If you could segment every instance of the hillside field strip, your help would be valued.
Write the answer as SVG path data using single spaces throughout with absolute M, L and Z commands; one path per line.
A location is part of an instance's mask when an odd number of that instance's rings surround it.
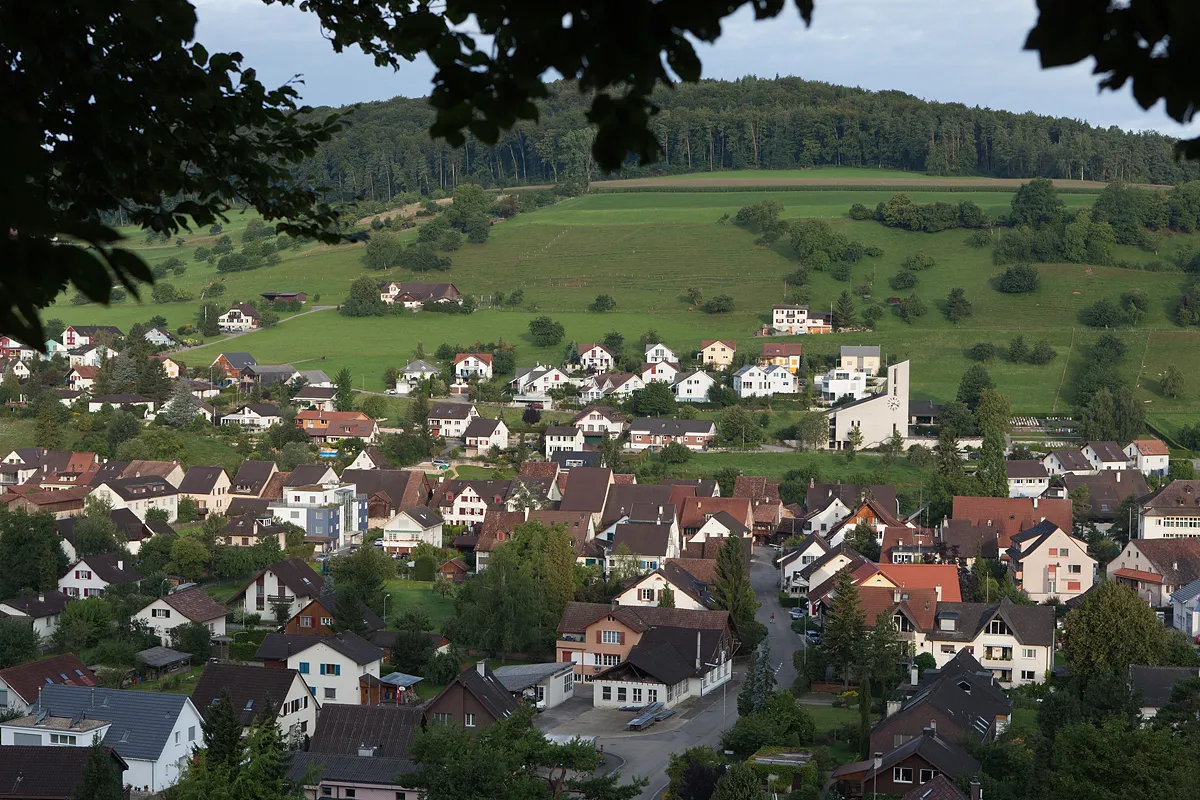
M 1200 331 L 1179 329 L 1171 317 L 1184 274 L 1070 264 L 1040 264 L 1041 286 L 1035 293 L 1008 296 L 995 290 L 991 249 L 966 247 L 967 230 L 930 234 L 890 229 L 872 221 L 851 221 L 846 214 L 853 202 L 873 206 L 891 196 L 891 190 L 853 190 L 851 181 L 878 182 L 896 173 L 850 177 L 837 170 L 812 170 L 849 187 L 838 191 L 762 191 L 597 193 L 564 201 L 493 226 L 488 243 L 464 246 L 450 255 L 453 267 L 442 273 L 368 272 L 361 265 L 363 245 L 311 246 L 285 252 L 279 265 L 225 275 L 190 259 L 195 246 L 216 241 L 207 231 L 184 236 L 184 245 L 137 246 L 151 264 L 177 255 L 190 263 L 185 275 L 166 279 L 195 293 L 216 277 L 228 286 L 221 302 L 248 301 L 264 291 L 306 291 L 310 307 L 340 303 L 355 277 L 452 282 L 464 293 L 484 297 L 524 290 L 521 306 L 481 310 L 467 317 L 426 313 L 359 319 L 343 317 L 332 309 L 313 312 L 233 339 L 219 339 L 180 356 L 191 365 L 210 363 L 222 350 L 249 351 L 262 363 L 286 363 L 333 372 L 345 365 L 354 373 L 356 387 L 381 391 L 385 368 L 410 361 L 419 343 L 430 353 L 442 342 L 465 345 L 502 339 L 516 344 L 518 366 L 561 362 L 566 343 L 595 341 L 616 330 L 630 343 L 652 329 L 673 349 L 696 349 L 702 339 L 729 338 L 756 349 L 763 343 L 751 335 L 769 318 L 771 304 L 796 301 L 783 279 L 797 268 L 786 239 L 768 248 L 754 245 L 755 235 L 732 223 L 740 207 L 772 197 L 784 205 L 783 218 L 823 217 L 846 236 L 883 249 L 883 256 L 860 260 L 845 283 L 815 271 L 809 285 L 812 308 L 827 311 L 840 292 L 870 280 L 876 300 L 902 294 L 887 285 L 905 257 L 921 249 L 936 260 L 913 289 L 928 305 L 928 313 L 909 325 L 890 312 L 875 331 L 806 337 L 806 351 L 817 356 L 833 354 L 841 344 L 880 344 L 890 359 L 911 358 L 913 398 L 952 399 L 968 362 L 964 351 L 979 340 L 1004 345 L 1020 334 L 1031 344 L 1044 337 L 1059 355 L 1045 367 L 993 361 L 987 367 L 1018 413 L 1064 412 L 1072 408 L 1071 377 L 1081 367 L 1084 350 L 1101 332 L 1081 327 L 1078 311 L 1101 298 L 1115 299 L 1134 286 L 1151 295 L 1152 309 L 1137 327 L 1116 331 L 1130 347 L 1123 369 L 1137 380 L 1151 420 L 1170 430 L 1200 417 L 1199 383 L 1173 401 L 1156 393 L 1157 375 L 1173 362 L 1189 376 L 1200 374 Z M 72 306 L 65 296 L 44 315 L 73 324 L 131 324 L 162 313 L 171 329 L 193 320 L 200 302 Z M 930 191 L 910 193 L 916 202 L 973 200 L 992 216 L 1006 212 L 1012 199 L 1011 191 Z M 552 348 L 535 348 L 528 333 L 529 320 L 544 313 L 564 323 L 567 340 Z M 964 288 L 975 315 L 957 326 L 945 320 L 940 307 L 952 287 Z M 734 298 L 734 312 L 710 316 L 689 305 L 686 292 L 698 287 L 706 298 L 725 293 Z M 1166 259 L 1192 237 L 1171 236 L 1158 255 L 1121 245 L 1115 257 L 1137 263 Z M 618 304 L 612 313 L 590 313 L 586 308 L 598 294 L 610 294 Z M 1068 209 L 1095 202 L 1095 193 L 1062 194 Z M 247 217 L 235 215 L 225 230 L 237 242 Z M 678 187 L 700 177 L 669 178 Z M 948 179 L 928 178 L 931 186 Z

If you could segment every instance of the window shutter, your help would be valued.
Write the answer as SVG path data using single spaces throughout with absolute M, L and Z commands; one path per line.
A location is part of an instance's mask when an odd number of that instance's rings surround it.
M 625 636 L 623 631 L 618 631 L 618 643 L 622 646 L 625 642 Z
M 657 595 L 656 595 L 658 600 L 661 601 L 663 595 L 663 591 L 664 590 L 661 589 L 657 590 Z
M 323 662 L 320 666 L 320 674 L 325 676 L 326 672 L 326 666 Z
M 602 633 L 600 630 L 596 630 L 595 635 L 595 641 L 598 645 L 602 643 Z

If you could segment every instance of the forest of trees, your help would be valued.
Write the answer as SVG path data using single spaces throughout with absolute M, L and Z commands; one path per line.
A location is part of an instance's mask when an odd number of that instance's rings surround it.
M 708 81 L 657 92 L 655 98 L 663 109 L 651 123 L 664 147 L 659 163 L 644 168 L 630 163 L 621 175 L 630 177 L 671 172 L 758 168 L 791 169 L 826 165 L 878 167 L 941 175 L 979 175 L 1012 178 L 1040 177 L 1173 184 L 1200 177 L 1200 166 L 1174 160 L 1172 138 L 1157 133 L 1095 128 L 1075 120 L 930 102 L 896 91 L 875 92 L 792 78 L 745 78 L 734 82 Z M 566 175 L 594 177 L 588 149 L 592 138 L 583 116 L 589 99 L 565 83 L 557 83 L 552 97 L 541 103 L 541 123 L 520 123 L 494 146 L 470 138 L 461 149 L 430 139 L 427 130 L 434 114 L 424 99 L 399 99 L 366 104 L 347 114 L 353 124 L 318 151 L 302 177 L 337 191 L 328 200 L 385 200 L 404 191 L 429 194 L 468 181 L 494 186 L 563 182 Z

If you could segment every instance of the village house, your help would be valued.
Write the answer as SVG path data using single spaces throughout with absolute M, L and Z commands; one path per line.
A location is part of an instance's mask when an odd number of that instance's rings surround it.
M 616 359 L 613 353 L 601 344 L 591 343 L 578 345 L 579 364 L 582 368 L 591 372 L 604 373 L 612 372 L 616 365 Z
M 716 581 L 715 568 L 716 562 L 708 560 L 668 558 L 657 569 L 630 582 L 613 600 L 624 607 L 634 605 L 647 607 L 660 605 L 665 591 L 670 591 L 675 608 L 695 610 L 709 610 L 715 605 L 709 588 Z
M 428 423 L 431 435 L 446 438 L 462 438 L 471 420 L 480 415 L 474 405 L 469 403 L 440 402 L 432 405 L 428 418 Z
M 30 513 L 46 513 L 52 515 L 58 521 L 83 512 L 86 498 L 91 490 L 86 486 L 57 490 L 26 490 L 10 486 L 7 492 L 0 495 L 0 506 L 6 507 L 9 511 L 24 510 Z
M 583 466 L 572 468 L 567 475 L 558 510 L 591 514 L 593 526 L 598 526 L 603 516 L 610 490 L 614 484 L 613 474 L 610 468 Z
M 760 397 L 768 397 L 777 394 L 792 394 L 796 392 L 795 376 L 784 367 L 771 365 L 765 368 L 755 365 L 746 365 L 733 374 L 733 388 L 741 398 Z
M 438 509 L 445 523 L 453 525 L 464 525 L 477 530 L 483 523 L 489 513 L 505 510 L 505 501 L 511 488 L 511 481 L 501 480 L 453 480 L 445 483 L 437 488 L 430 506 Z
M 51 590 L 0 601 L 0 612 L 11 618 L 27 619 L 38 636 L 45 639 L 53 635 L 57 628 L 60 617 L 70 598 L 64 592 Z
M 817 616 L 819 612 L 818 600 L 825 597 L 832 588 L 835 576 L 844 569 L 854 570 L 868 563 L 864 557 L 852 548 L 843 543 L 832 547 L 798 572 L 791 571 L 789 584 L 785 589 L 791 597 L 802 600 L 807 611 L 807 616 Z
M 62 335 L 62 344 L 68 348 L 97 344 L 107 344 L 124 337 L 124 332 L 115 326 L 95 325 L 67 326 Z
M 571 424 L 586 436 L 606 436 L 610 438 L 620 438 L 627 424 L 625 416 L 608 406 L 588 406 L 572 419 Z M 582 449 L 582 446 L 571 448 L 577 450 Z
M 287 547 L 287 529 L 274 522 L 267 511 L 263 516 L 251 511 L 243 514 L 228 516 L 226 524 L 217 538 L 218 542 L 225 546 L 247 548 L 272 539 L 281 551 Z
M 709 398 L 709 392 L 717 383 L 716 379 L 707 372 L 699 369 L 677 375 L 672 388 L 679 402 L 707 402 Z
M 843 369 L 851 370 L 872 375 L 878 374 L 882 366 L 881 349 L 878 345 L 868 346 L 842 345 L 840 349 L 838 366 Z
M 682 370 L 677 362 L 648 362 L 643 364 L 639 374 L 644 384 L 659 382 L 673 385 Z
M 916 652 L 930 652 L 940 668 L 965 647 L 1006 688 L 1045 681 L 1052 667 L 1056 627 L 1054 607 L 1045 605 L 1016 605 L 1006 597 L 997 604 L 937 602 L 931 628 L 927 629 L 910 623 Z
M 1128 465 L 1128 458 L 1117 442 L 1103 441 L 1101 442 L 1089 442 L 1084 445 L 1082 453 L 1092 466 L 1094 470 L 1100 471 L 1107 470 L 1124 470 Z
M 226 631 L 225 618 L 230 612 L 225 606 L 215 601 L 202 589 L 192 588 L 170 593 L 154 600 L 135 614 L 132 619 L 142 622 L 167 645 L 171 645 L 171 632 L 180 625 L 195 623 L 205 626 L 212 636 L 224 636 Z
M 368 506 L 366 497 L 359 494 L 354 484 L 339 481 L 326 483 L 287 487 L 281 498 L 268 503 L 268 511 L 277 519 L 304 528 L 308 542 L 315 544 L 325 553 L 361 543 L 362 535 L 368 528 Z
M 110 553 L 91 555 L 77 561 L 69 566 L 66 572 L 58 581 L 58 590 L 72 598 L 84 598 L 102 595 L 109 586 L 130 583 L 138 583 L 142 576 L 122 554 Z
M 763 345 L 763 349 L 758 361 L 759 366 L 765 367 L 770 366 L 778 366 L 786 369 L 793 374 L 797 374 L 803 365 L 803 345 L 799 343 L 768 342 Z
M 424 709 L 425 724 L 456 724 L 469 731 L 485 728 L 510 716 L 517 707 L 516 701 L 487 665 L 485 661 L 480 661 L 462 672 L 435 698 Z
M 225 470 L 218 466 L 193 466 L 187 472 L 179 487 L 179 494 L 194 501 L 201 513 L 223 514 L 228 505 L 231 482 Z
M 1131 539 L 1117 556 L 1108 563 L 1106 570 L 1109 579 L 1130 587 L 1150 606 L 1160 608 L 1170 605 L 1172 597 L 1181 593 L 1185 587 L 1200 578 L 1200 539 L 1186 538 L 1182 539 Z
M 128 509 L 141 520 L 145 521 L 147 512 L 151 509 L 159 509 L 167 513 L 167 522 L 174 522 L 178 517 L 179 491 L 165 479 L 155 476 L 147 476 L 139 478 L 130 478 L 108 479 L 96 483 L 88 496 L 108 503 L 111 509 Z
M 257 385 L 265 389 L 278 385 L 282 386 L 291 384 L 298 373 L 292 365 L 282 364 L 255 364 L 246 366 L 240 375 L 241 390 L 247 392 L 253 391 L 253 387 Z
M 1049 485 L 1049 472 L 1041 461 L 1034 459 L 1028 460 L 1007 460 L 1005 464 L 1010 498 L 1023 497 L 1038 497 L 1045 493 Z
M 798 305 L 777 305 L 772 307 L 772 316 L 771 329 L 775 334 L 790 335 L 832 333 L 832 328 L 830 315 L 818 313 L 810 314 L 808 306 Z
M 946 547 L 949 559 L 965 559 L 968 563 L 980 554 L 985 558 L 1007 558 L 1012 537 L 1029 530 L 1046 520 L 1065 531 L 1073 531 L 1073 507 L 1070 499 L 959 497 L 953 499 L 951 515 L 942 524 L 939 535 Z
M 822 536 L 815 534 L 810 534 L 799 544 L 789 549 L 781 555 L 777 564 L 780 571 L 780 590 L 792 597 L 798 596 L 799 578 L 801 571 L 809 566 L 829 552 L 831 547 Z
M 954 781 L 976 773 L 982 768 L 979 762 L 960 746 L 941 737 L 935 728 L 927 727 L 918 735 L 898 747 L 883 753 L 876 752 L 873 759 L 845 764 L 834 770 L 831 775 L 841 796 L 854 797 L 878 796 L 891 797 L 907 796 L 910 790 L 932 786 L 941 779 L 949 779 L 952 789 Z
M 86 345 L 73 348 L 66 351 L 68 366 L 73 367 L 81 366 L 98 367 L 102 366 L 105 361 L 118 355 L 111 347 L 101 344 L 96 345 Z
M 263 403 L 251 403 L 238 406 L 230 413 L 223 415 L 220 421 L 220 425 L 239 425 L 248 430 L 259 432 L 264 431 L 270 427 L 281 422 L 281 412 L 277 406 Z
M 431 283 L 386 281 L 379 284 L 381 300 L 388 304 L 400 303 L 405 308 L 412 311 L 419 311 L 428 303 L 455 303 L 462 306 L 462 295 L 452 283 Z
M 379 439 L 378 423 L 361 411 L 339 411 L 301 410 L 295 415 L 295 426 L 306 433 L 310 441 L 315 443 L 336 444 L 345 439 L 356 438 L 361 440 L 366 444 L 373 444 Z
M 581 386 L 580 395 L 581 399 L 588 403 L 602 400 L 608 397 L 614 397 L 620 400 L 628 399 L 635 392 L 642 389 L 645 385 L 639 376 L 629 373 L 614 373 L 610 374 L 597 374 Z
M 382 528 L 389 519 L 402 510 L 426 505 L 430 498 L 431 488 L 423 472 L 391 469 L 389 465 L 374 469 L 360 469 L 348 468 L 342 472 L 341 481 L 356 485 L 357 493 L 366 498 L 368 513 L 368 528 Z
M 1080 449 L 1061 449 L 1053 451 L 1043 458 L 1042 462 L 1051 476 L 1070 474 L 1084 475 L 1093 473 L 1096 469 Z
M 31 360 L 36 356 L 36 352 L 33 348 L 26 345 L 16 339 L 9 336 L 0 336 L 0 358 L 18 361 L 26 361 Z
M 119 477 L 125 479 L 159 477 L 178 489 L 185 476 L 185 469 L 176 461 L 144 460 L 133 460 L 125 464 L 121 470 Z M 105 465 L 106 471 L 121 462 L 108 461 Z M 98 475 L 97 480 L 107 477 Z
M 283 633 L 294 636 L 303 635 L 327 637 L 336 635 L 334 619 L 337 602 L 337 595 L 331 591 L 327 583 L 318 598 L 312 601 L 289 619 L 283 626 Z M 362 623 L 367 636 L 371 635 L 385 627 L 383 622 L 369 607 L 362 605 Z
M 464 433 L 465 444 L 469 452 L 478 455 L 488 454 L 493 448 L 500 450 L 507 450 L 509 443 L 509 431 L 503 419 L 490 419 L 482 417 L 477 417 L 471 421 Z
M 1192 639 L 1200 635 L 1200 577 L 1174 591 L 1170 598 L 1173 613 L 1171 618 L 1173 627 L 1184 632 Z
M 306 385 L 297 392 L 293 398 L 294 403 L 298 408 L 328 412 L 335 411 L 335 404 L 336 388 L 330 387 L 314 387 Z
M 719 370 L 723 370 L 727 368 L 733 363 L 733 359 L 736 352 L 736 342 L 732 340 L 703 340 L 700 345 L 699 355 L 701 363 Z
M 284 667 L 298 672 L 322 706 L 333 704 L 361 704 L 363 679 L 378 681 L 383 652 L 366 640 L 353 633 L 347 632 L 328 637 L 305 635 L 273 634 L 266 636 L 255 655 L 269 669 Z
M 262 461 L 248 460 L 242 462 L 232 482 L 231 494 L 255 497 L 261 497 L 271 478 L 278 472 L 278 468 L 274 461 Z
M 647 522 L 627 522 L 615 526 L 612 533 L 611 548 L 606 555 L 605 574 L 609 575 L 628 569 L 637 573 L 644 573 L 656 570 L 669 559 L 680 557 L 680 548 L 678 527 L 672 513 L 670 520 L 663 519 Z
M 25 362 L 15 359 L 8 360 L 0 360 L 0 376 L 10 373 L 22 382 L 29 378 L 32 372 Z M 88 367 L 88 370 L 97 369 L 96 367 Z M 71 377 L 68 374 L 68 382 Z
M 349 470 L 360 470 L 365 471 L 374 470 L 389 469 L 391 465 L 387 458 L 377 446 L 369 445 L 363 448 L 347 468 Z
M 1012 538 L 1009 550 L 1009 569 L 1017 586 L 1035 602 L 1042 602 L 1052 597 L 1065 601 L 1082 594 L 1092 588 L 1097 562 L 1087 554 L 1088 544 L 1048 521 L 1044 521 Z
M 1131 466 L 1146 476 L 1155 475 L 1162 477 L 1169 473 L 1169 449 L 1165 443 L 1160 440 L 1152 438 L 1135 440 L 1125 446 L 1124 451 Z
M 493 674 L 507 692 L 515 698 L 533 706 L 540 711 L 554 708 L 574 697 L 575 675 L 572 665 L 558 662 L 502 666 L 495 669 Z
M 219 354 L 210 366 L 210 370 L 218 379 L 218 383 L 225 385 L 230 385 L 240 380 L 244 369 L 248 366 L 257 364 L 256 360 L 250 353 L 242 352 L 228 352 Z
M 137 394 L 117 394 L 113 395 L 99 395 L 90 397 L 88 403 L 88 413 L 96 413 L 101 411 L 105 405 L 131 411 L 137 416 L 146 417 L 153 416 L 156 404 L 153 400 Z
M 555 452 L 575 452 L 584 450 L 585 438 L 584 433 L 579 427 L 569 426 L 556 426 L 547 428 L 544 432 L 544 454 L 549 459 Z
M 599 707 L 616 707 L 633 703 L 662 702 L 670 707 L 689 697 L 705 694 L 730 679 L 730 625 L 728 612 L 642 606 L 612 606 L 605 604 L 570 602 L 565 610 L 558 626 L 557 661 L 574 663 L 577 676 L 595 681 L 593 704 Z M 629 661 L 632 669 L 609 673 L 596 682 L 606 670 Z M 694 663 L 698 639 L 702 647 L 702 664 Z M 690 673 L 681 675 L 680 657 Z M 639 702 L 635 689 L 643 696 Z M 654 655 L 661 648 L 661 656 Z
M 303 787 L 306 800 L 320 800 L 324 798 L 355 798 L 362 800 L 417 800 L 421 792 L 406 783 L 405 776 L 417 769 L 409 757 L 409 748 L 422 726 L 422 710 L 401 704 L 366 706 L 332 705 L 321 710 L 321 723 L 306 750 L 293 753 L 288 779 Z
M 514 379 L 508 383 L 513 390 L 514 399 L 524 398 L 548 398 L 548 391 L 571 383 L 569 377 L 558 368 L 545 366 L 538 364 L 531 368 L 524 368 L 516 370 Z
M 405 365 L 402 369 L 400 373 L 404 381 L 411 386 L 414 386 L 425 380 L 436 378 L 441 374 L 441 370 L 437 367 L 424 360 L 418 359 Z
M 18 716 L 28 713 L 28 709 L 36 704 L 43 688 L 50 685 L 89 686 L 98 685 L 98 680 L 91 670 L 74 654 L 66 653 L 8 667 L 0 671 L 0 708 Z
M 1104 469 L 1088 475 L 1066 474 L 1054 478 L 1046 494 L 1047 497 L 1065 498 L 1081 487 L 1087 487 L 1089 507 L 1088 519 L 1099 524 L 1112 523 L 1124 501 L 1148 496 L 1151 491 L 1144 476 L 1136 469 Z
M 829 449 L 845 449 L 849 444 L 850 431 L 857 428 L 861 436 L 861 448 L 877 447 L 898 433 L 902 438 L 907 436 L 909 413 L 909 384 L 910 362 L 905 361 L 888 367 L 886 391 L 870 395 L 854 402 L 832 408 L 825 412 L 830 422 L 831 438 L 829 444 Z
M 1138 500 L 1138 539 L 1179 539 L 1200 537 L 1200 480 L 1175 480 Z
M 271 565 L 260 571 L 238 592 L 229 599 L 231 604 L 240 600 L 243 613 L 280 617 L 274 613 L 274 607 L 286 603 L 287 609 L 285 619 L 290 618 L 319 595 L 324 584 L 324 579 L 311 569 L 303 558 L 295 557 Z
M 651 364 L 664 363 L 664 362 L 677 364 L 679 360 L 675 353 L 663 343 L 654 343 L 645 345 L 643 362 Z
M 629 448 L 634 451 L 649 449 L 656 452 L 672 442 L 680 442 L 693 451 L 703 451 L 716 440 L 715 423 L 711 420 L 692 420 L 649 418 L 640 418 L 631 421 Z
M 865 372 L 837 367 L 822 375 L 815 376 L 813 380 L 814 389 L 819 395 L 821 401 L 829 403 L 848 400 L 856 401 L 868 396 L 867 383 L 869 375 Z
M 226 312 L 218 317 L 218 326 L 222 332 L 242 332 L 252 330 L 259 326 L 260 320 L 258 312 L 251 304 L 239 304 L 232 307 Z
M 167 377 L 172 380 L 178 380 L 186 371 L 186 367 L 183 363 L 165 355 L 150 355 L 147 360 L 159 363 Z
M 66 376 L 67 385 L 73 390 L 81 391 L 89 390 L 93 387 L 99 368 L 92 366 L 78 366 L 71 369 Z M 19 378 L 25 378 L 29 377 L 29 371 L 21 362 L 17 362 L 25 372 L 23 376 L 14 369 L 14 373 Z
M 490 380 L 493 376 L 493 355 L 485 353 L 459 353 L 454 356 L 453 370 L 456 377 L 465 380 L 477 379 L 482 380 Z
M 256 666 L 237 664 L 209 663 L 205 667 L 191 694 L 191 702 L 204 717 L 220 702 L 222 693 L 227 692 L 241 724 L 246 728 L 267 709 L 278 708 L 275 720 L 281 734 L 289 746 L 297 748 L 303 746 L 306 737 L 315 733 L 319 705 L 303 676 L 297 671 L 283 668 L 265 669 Z
M 52 754 L 54 745 L 85 749 L 97 738 L 117 753 L 128 766 L 124 774 L 124 784 L 144 794 L 159 794 L 178 781 L 196 748 L 202 746 L 202 718 L 188 696 L 179 694 L 112 689 L 95 686 L 72 686 L 53 684 L 42 687 L 40 700 L 31 706 L 27 716 L 0 723 L 0 745 L 37 745 Z
M 884 529 L 881 550 L 880 563 L 893 564 L 920 564 L 935 562 L 940 554 L 935 532 L 931 529 L 889 525 Z
M 392 555 L 408 555 L 421 543 L 440 548 L 443 543 L 443 519 L 437 511 L 423 506 L 419 506 L 401 511 L 387 521 L 383 527 L 382 545 L 385 553 Z

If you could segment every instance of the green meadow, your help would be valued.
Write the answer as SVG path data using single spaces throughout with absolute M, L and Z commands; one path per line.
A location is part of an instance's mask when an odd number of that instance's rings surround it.
M 184 235 L 184 245 L 137 246 L 152 264 L 176 255 L 190 262 L 185 275 L 166 279 L 194 293 L 217 277 L 228 286 L 222 302 L 248 301 L 264 291 L 306 291 L 312 306 L 339 304 L 355 277 L 452 282 L 465 293 L 484 298 L 523 290 L 523 304 L 482 310 L 467 317 L 424 313 L 361 319 L 342 317 L 333 309 L 316 311 L 228 341 L 220 339 L 180 356 L 191 365 L 209 363 L 223 350 L 251 351 L 259 361 L 334 371 L 349 366 L 359 388 L 381 391 L 386 368 L 406 364 L 420 345 L 430 354 L 440 344 L 503 340 L 516 343 L 518 365 L 561 361 L 566 342 L 587 342 L 617 330 L 630 342 L 652 329 L 672 348 L 694 351 L 702 339 L 736 339 L 742 347 L 760 347 L 753 334 L 768 318 L 772 304 L 796 301 L 783 279 L 796 268 L 787 242 L 756 247 L 754 235 L 721 218 L 745 205 L 773 197 L 783 204 L 786 218 L 822 217 L 850 238 L 882 248 L 883 256 L 859 261 L 846 283 L 815 271 L 809 286 L 812 307 L 826 311 L 840 292 L 869 281 L 877 301 L 900 294 L 887 285 L 906 256 L 922 249 L 936 264 L 920 274 L 916 290 L 929 312 L 909 325 L 890 312 L 873 332 L 806 337 L 807 353 L 832 356 L 842 344 L 880 344 L 890 359 L 911 359 L 914 398 L 951 399 L 968 364 L 963 351 L 980 340 L 1005 345 L 1017 335 L 1049 341 L 1059 356 L 1045 367 L 992 361 L 988 368 L 1019 414 L 1070 410 L 1073 370 L 1081 369 L 1084 350 L 1100 333 L 1079 323 L 1079 311 L 1100 298 L 1114 299 L 1135 286 L 1152 296 L 1152 309 L 1138 327 L 1116 331 L 1130 347 L 1123 367 L 1138 384 L 1151 420 L 1171 431 L 1200 418 L 1200 381 L 1174 401 L 1156 393 L 1158 376 L 1172 362 L 1191 376 L 1200 374 L 1200 332 L 1178 328 L 1170 318 L 1184 275 L 1072 264 L 1040 264 L 1041 286 L 1036 292 L 1010 296 L 996 291 L 990 248 L 967 248 L 965 230 L 926 234 L 889 229 L 872 221 L 850 221 L 846 211 L 856 202 L 871 206 L 890 197 L 889 190 L 772 191 L 602 193 L 571 199 L 493 226 L 488 243 L 464 246 L 451 255 L 452 268 L 445 273 L 365 272 L 361 262 L 363 245 L 311 246 L 285 252 L 279 265 L 221 276 L 209 265 L 190 261 L 195 247 L 216 240 L 205 231 Z M 192 321 L 200 302 L 73 306 L 64 298 L 45 314 L 68 322 L 128 325 L 162 313 L 171 329 Z M 1013 195 L 1005 191 L 953 192 L 910 192 L 916 202 L 973 200 L 994 216 L 1005 212 Z M 529 320 L 544 313 L 564 324 L 567 341 L 553 348 L 535 348 L 528 333 Z M 940 307 L 953 287 L 963 287 L 976 312 L 957 327 L 945 320 Z M 705 298 L 728 293 L 736 305 L 732 313 L 708 316 L 685 299 L 688 288 L 699 287 Z M 1191 237 L 1171 237 L 1157 256 L 1129 247 L 1119 247 L 1117 257 L 1137 264 L 1167 257 Z M 611 294 L 618 308 L 602 315 L 586 309 L 598 294 Z M 1092 203 L 1096 195 L 1062 194 L 1068 208 Z M 225 229 L 237 243 L 247 218 L 238 214 Z M 896 177 L 867 170 L 849 170 L 857 177 Z

